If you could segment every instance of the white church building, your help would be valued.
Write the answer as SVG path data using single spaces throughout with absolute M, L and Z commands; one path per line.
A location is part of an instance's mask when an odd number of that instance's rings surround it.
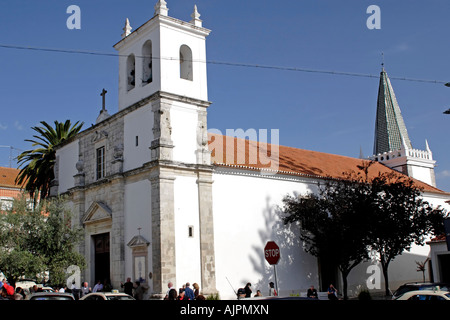
M 277 281 L 282 296 L 304 292 L 312 285 L 323 289 L 332 281 L 339 288 L 340 277 L 335 271 L 320 265 L 315 257 L 304 252 L 296 230 L 291 226 L 285 226 L 278 215 L 282 200 L 287 194 L 313 192 L 325 177 L 340 178 L 343 172 L 354 170 L 365 160 L 269 144 L 208 132 L 207 113 L 211 103 L 208 99 L 205 41 L 210 31 L 203 27 L 196 7 L 189 23 L 169 16 L 166 1 L 158 0 L 153 18 L 133 31 L 127 18 L 121 40 L 113 46 L 119 53 L 119 103 L 117 112 L 109 115 L 104 105 L 94 125 L 58 147 L 52 193 L 66 195 L 75 217 L 74 224 L 84 229 L 84 240 L 79 249 L 85 256 L 89 266 L 82 273 L 81 280 L 91 283 L 108 278 L 116 289 L 128 277 L 139 279 L 149 285 L 148 296 L 161 297 L 166 293 L 168 281 L 180 288 L 186 282 L 197 282 L 204 294 L 219 293 L 222 299 L 236 299 L 234 291 L 250 282 L 254 293 L 259 288 L 264 295 L 268 295 L 268 283 L 274 280 L 273 268 L 264 260 L 263 249 L 268 240 L 276 241 L 281 250 L 281 258 L 277 266 Z M 383 69 L 381 73 L 375 141 L 383 141 L 375 149 L 371 174 L 395 169 L 418 180 L 416 184 L 424 189 L 423 196 L 434 205 L 448 208 L 450 194 L 435 188 L 434 161 L 430 150 L 416 150 L 412 148 L 389 79 Z M 391 268 L 391 282 L 393 287 L 398 283 L 421 279 L 414 261 L 426 259 L 429 249 L 422 247 L 395 260 Z M 365 285 L 368 274 L 364 265 L 350 273 L 349 289 L 354 291 L 357 285 Z M 391 122 L 390 114 L 396 114 L 396 121 Z M 395 130 L 395 139 L 390 140 Z

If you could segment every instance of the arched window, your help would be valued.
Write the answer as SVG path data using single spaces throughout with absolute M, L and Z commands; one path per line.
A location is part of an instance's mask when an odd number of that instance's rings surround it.
M 128 91 L 134 88 L 135 86 L 136 79 L 135 74 L 135 57 L 132 53 L 127 59 L 127 89 Z
M 142 51 L 143 60 L 142 71 L 142 79 L 143 85 L 145 85 L 152 82 L 152 42 L 149 40 L 144 43 Z
M 190 48 L 186 45 L 182 45 L 180 48 L 180 78 L 193 81 L 192 55 L 192 52 Z

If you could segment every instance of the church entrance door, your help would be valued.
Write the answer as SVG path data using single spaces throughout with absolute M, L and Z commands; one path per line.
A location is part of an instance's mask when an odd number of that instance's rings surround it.
M 93 237 L 95 248 L 95 258 L 94 262 L 95 268 L 95 283 L 99 280 L 103 283 L 105 279 L 108 280 L 110 279 L 110 233 L 104 233 L 102 234 L 94 235 Z

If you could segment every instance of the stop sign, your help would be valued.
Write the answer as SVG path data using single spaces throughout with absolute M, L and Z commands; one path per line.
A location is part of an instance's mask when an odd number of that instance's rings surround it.
M 274 265 L 277 264 L 280 258 L 280 250 L 277 244 L 273 241 L 268 241 L 264 249 L 264 252 L 265 258 L 270 265 Z

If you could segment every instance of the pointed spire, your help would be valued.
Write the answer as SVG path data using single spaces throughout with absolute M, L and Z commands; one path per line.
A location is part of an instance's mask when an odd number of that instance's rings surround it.
M 131 32 L 132 28 L 131 26 L 128 18 L 126 18 L 125 25 L 123 29 L 124 33 L 122 35 L 122 39 L 128 36 Z
M 431 150 L 428 143 L 427 139 L 425 140 L 426 146 L 426 151 L 430 153 L 431 155 Z
M 365 158 L 363 153 L 362 146 L 360 146 L 359 160 L 360 159 L 364 159 Z
M 196 25 L 194 26 L 202 27 L 202 21 L 203 20 L 199 19 L 200 15 L 199 13 L 196 5 L 194 5 L 194 11 L 191 15 L 192 19 L 190 22 L 190 23 Z
M 374 152 L 375 155 L 382 153 L 400 149 L 412 149 L 412 147 L 400 109 L 388 76 L 383 66 L 380 76 L 379 88 L 377 106 L 375 133 Z
M 167 2 L 163 0 L 158 0 L 158 1 L 154 8 L 155 10 L 155 15 L 159 15 L 168 16 L 168 11 L 169 9 L 167 7 Z

